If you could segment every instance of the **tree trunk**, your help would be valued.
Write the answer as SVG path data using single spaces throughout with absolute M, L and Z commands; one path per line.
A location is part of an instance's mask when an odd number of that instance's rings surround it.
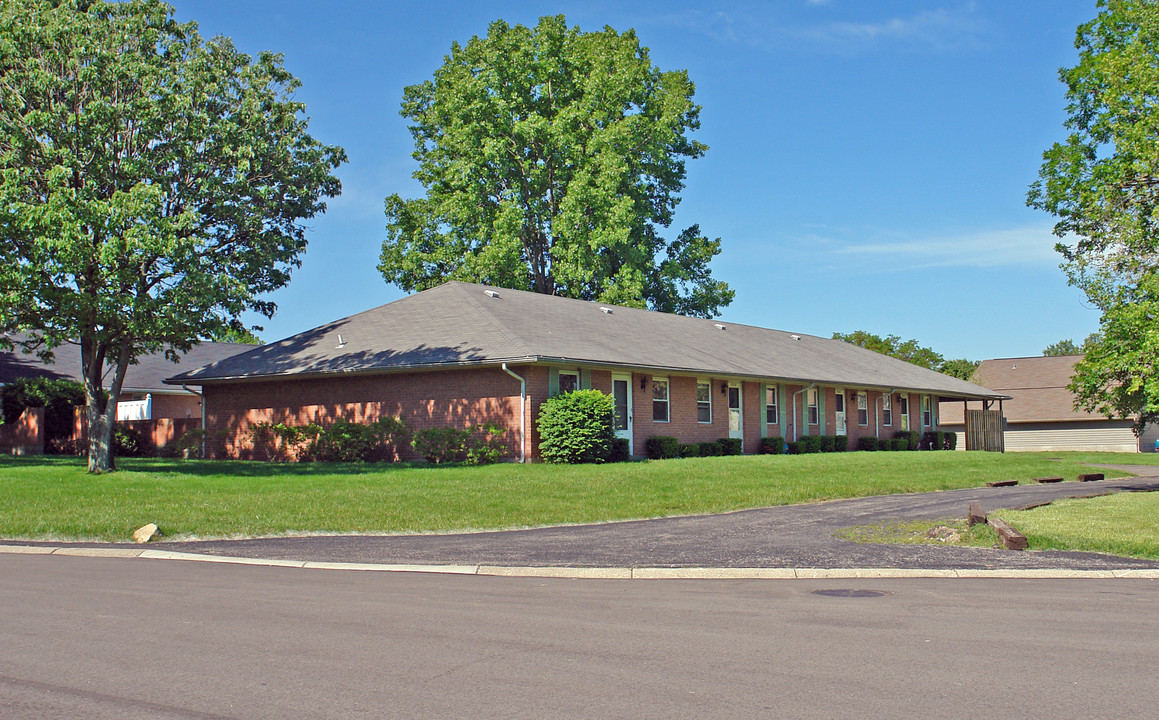
M 89 394 L 86 400 L 86 411 L 88 422 L 88 472 L 93 473 L 112 472 L 115 468 L 115 461 L 112 451 L 112 433 L 115 408 L 115 403 L 107 402 L 105 408 L 98 407 L 101 398 L 99 387 L 96 395 Z

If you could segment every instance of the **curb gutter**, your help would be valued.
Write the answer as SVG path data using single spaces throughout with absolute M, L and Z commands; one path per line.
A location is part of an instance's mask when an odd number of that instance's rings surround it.
M 312 569 L 470 575 L 509 577 L 583 579 L 846 579 L 879 578 L 984 578 L 1031 579 L 1159 579 L 1159 569 L 1079 570 L 1052 569 L 924 569 L 884 568 L 716 568 L 694 567 L 521 567 L 515 566 L 387 564 L 260 559 L 132 548 L 100 547 L 102 548 L 0 545 L 0 554 L 21 554 L 111 558 L 137 558 Z

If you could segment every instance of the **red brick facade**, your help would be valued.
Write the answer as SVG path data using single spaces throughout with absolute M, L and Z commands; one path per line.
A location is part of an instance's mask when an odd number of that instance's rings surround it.
M 283 452 L 253 442 L 249 432 L 258 422 L 325 425 L 338 419 L 354 422 L 372 422 L 383 417 L 399 417 L 411 428 L 465 427 L 493 421 L 506 429 L 504 439 L 511 459 L 520 457 L 520 382 L 498 367 L 438 371 L 374 374 L 214 384 L 204 386 L 209 457 L 253 459 L 283 458 Z M 708 376 L 689 376 L 635 372 L 614 373 L 630 377 L 633 454 L 642 457 L 648 437 L 667 434 L 689 444 L 729 437 L 729 387 L 739 387 L 744 453 L 758 453 L 766 410 L 761 383 Z M 836 434 L 835 387 L 822 387 L 819 401 L 824 407 L 817 424 L 806 424 L 806 386 L 768 384 L 779 388 L 785 440 L 795 440 L 794 427 L 800 435 Z M 551 391 L 550 370 L 544 366 L 510 366 L 510 370 L 525 379 L 527 398 L 524 418 L 526 458 L 536 459 L 539 439 L 535 427 L 540 405 Z M 892 425 L 881 424 L 880 392 L 867 392 L 868 425 L 858 425 L 856 388 L 842 388 L 846 398 L 847 433 L 853 450 L 859 436 L 876 434 L 887 439 L 902 427 L 895 393 Z M 668 421 L 654 420 L 653 379 L 668 379 Z M 590 387 L 611 394 L 613 371 L 563 367 L 590 378 Z M 708 383 L 711 412 L 710 422 L 698 421 L 697 384 Z M 920 398 L 910 395 L 910 428 L 920 430 Z M 769 425 L 764 435 L 781 435 L 781 422 Z M 408 448 L 400 448 L 400 458 L 414 457 Z

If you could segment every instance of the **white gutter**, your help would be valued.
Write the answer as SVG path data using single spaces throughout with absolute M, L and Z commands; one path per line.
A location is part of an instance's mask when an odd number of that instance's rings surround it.
M 201 405 L 201 426 L 202 430 L 201 447 L 201 459 L 206 459 L 206 442 L 207 434 L 206 421 L 207 417 L 205 400 L 203 392 L 199 392 L 189 389 L 186 384 L 181 384 L 182 389 L 201 398 L 200 407 Z
M 506 361 L 501 366 L 503 371 L 520 382 L 520 456 L 520 463 L 526 463 L 526 380 L 520 376 L 508 369 Z
M 797 409 L 797 395 L 807 392 L 807 391 L 816 387 L 816 383 L 811 383 L 809 386 L 797 391 L 792 394 L 793 422 L 794 435 L 793 440 L 795 443 L 799 438 L 799 433 Z M 804 418 L 806 426 L 808 425 L 807 418 Z

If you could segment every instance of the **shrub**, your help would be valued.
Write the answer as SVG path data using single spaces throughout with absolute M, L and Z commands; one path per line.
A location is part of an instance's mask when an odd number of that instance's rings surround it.
M 144 455 L 145 447 L 144 441 L 140 432 L 134 428 L 118 425 L 113 428 L 112 437 L 112 451 L 114 456 L 127 457 L 139 457 Z
M 645 442 L 645 446 L 647 457 L 654 460 L 675 458 L 680 457 L 679 442 L 677 438 L 669 436 L 650 436 Z
M 833 436 L 833 452 L 846 452 L 848 449 L 848 436 L 842 435 Z
M 897 431 L 894 435 L 895 438 L 907 440 L 907 450 L 914 451 L 919 450 L 921 436 L 919 432 L 915 431 Z
M 700 448 L 699 444 L 693 443 L 684 443 L 679 445 L 679 457 L 684 458 L 700 457 Z
M 703 457 L 715 456 L 719 456 L 723 455 L 723 449 L 719 442 L 715 441 L 708 441 L 699 444 L 699 455 Z
M 878 448 L 878 440 L 876 437 L 868 436 L 858 437 L 858 450 L 865 451 L 876 451 Z
M 720 438 L 717 442 L 721 449 L 721 455 L 732 456 L 743 454 L 743 440 L 739 438 Z
M 785 442 L 784 438 L 778 436 L 763 437 L 761 439 L 758 452 L 761 454 L 772 454 L 779 455 L 784 453 L 785 449 Z
M 630 447 L 629 439 L 617 437 L 612 439 L 611 452 L 607 461 L 610 462 L 623 462 L 631 460 Z
M 549 398 L 542 403 L 537 425 L 540 436 L 540 453 L 544 460 L 551 463 L 601 463 L 607 461 L 612 453 L 614 406 L 611 396 L 597 390 L 588 389 L 569 392 Z
M 879 438 L 877 439 L 878 451 L 888 451 L 891 449 L 889 439 Z
M 798 440 L 801 454 L 817 453 L 821 453 L 821 441 L 820 436 L 804 436 Z
M 507 453 L 502 441 L 504 430 L 498 425 L 489 422 L 481 425 L 458 429 L 449 427 L 425 429 L 417 432 L 411 442 L 413 448 L 429 462 L 437 464 L 460 461 L 468 465 L 479 465 L 497 462 Z
M 943 433 L 944 437 L 944 441 L 943 448 L 947 450 L 956 450 L 957 442 L 957 432 L 948 431 Z
M 788 442 L 786 446 L 787 453 L 793 455 L 801 454 L 801 443 L 798 441 Z
M 834 451 L 834 436 L 819 436 L 818 439 L 820 452 L 825 453 L 830 453 Z
M 409 428 L 398 418 L 386 417 L 369 424 L 359 424 L 340 419 L 325 428 L 315 423 L 299 426 L 264 422 L 253 424 L 248 433 L 255 446 L 272 455 L 282 450 L 300 462 L 371 462 L 393 459 L 399 444 L 404 443 L 410 434 Z M 201 430 L 192 430 L 175 443 L 185 457 L 196 456 L 205 437 Z
M 894 438 L 888 441 L 890 445 L 889 449 L 893 451 L 904 451 L 908 450 L 908 441 L 904 438 Z

